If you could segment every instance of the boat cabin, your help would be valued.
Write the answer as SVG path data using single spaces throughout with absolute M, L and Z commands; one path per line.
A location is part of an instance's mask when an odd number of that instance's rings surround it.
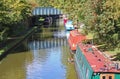
M 80 31 L 79 33 L 77 29 L 70 31 L 70 34 L 68 38 L 68 43 L 71 50 L 74 51 L 76 50 L 77 43 L 80 42 L 81 42 L 86 39 L 86 36 L 80 33 Z
M 75 60 L 75 65 L 78 75 L 80 79 L 120 79 L 120 71 L 119 64 L 110 60 L 110 59 L 103 54 L 103 52 L 99 51 L 96 47 L 91 44 L 88 44 L 78 43 L 76 53 L 74 57 L 75 58 L 74 62 Z

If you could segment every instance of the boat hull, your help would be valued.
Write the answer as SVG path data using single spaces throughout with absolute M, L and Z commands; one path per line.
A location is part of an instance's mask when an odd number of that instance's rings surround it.
M 74 61 L 75 67 L 77 74 L 78 79 L 82 79 L 81 73 L 79 73 L 83 71 L 80 71 L 79 65 L 75 56 L 74 57 Z

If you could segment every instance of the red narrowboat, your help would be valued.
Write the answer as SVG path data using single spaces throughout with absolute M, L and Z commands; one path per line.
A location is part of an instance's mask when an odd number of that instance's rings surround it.
M 120 68 L 118 63 L 112 61 L 107 57 L 102 53 L 104 52 L 99 51 L 96 47 L 91 44 L 88 44 L 78 43 L 77 46 L 76 54 L 74 56 L 75 65 L 77 73 L 78 73 L 79 79 L 120 79 Z
M 70 34 L 68 38 L 68 42 L 69 46 L 72 51 L 76 51 L 76 47 L 78 42 L 81 42 L 86 39 L 86 36 L 82 34 L 77 30 L 79 29 L 75 29 L 75 30 L 70 31 Z

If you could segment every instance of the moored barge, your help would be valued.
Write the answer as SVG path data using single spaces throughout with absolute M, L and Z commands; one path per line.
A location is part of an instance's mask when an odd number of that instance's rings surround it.
M 81 42 L 86 39 L 86 36 L 82 34 L 77 30 L 79 29 L 76 29 L 71 31 L 70 30 L 70 34 L 68 38 L 68 43 L 71 51 L 75 53 L 76 49 L 77 43 Z
M 76 70 L 78 74 L 79 79 L 120 79 L 120 71 L 119 64 L 116 63 L 112 61 L 103 55 L 103 53 L 99 51 L 96 47 L 90 44 L 88 44 L 78 43 L 76 53 L 74 56 L 74 59 Z
M 75 29 L 73 25 L 73 21 L 72 20 L 68 20 L 65 24 L 64 26 L 65 26 L 66 31 L 70 31 Z

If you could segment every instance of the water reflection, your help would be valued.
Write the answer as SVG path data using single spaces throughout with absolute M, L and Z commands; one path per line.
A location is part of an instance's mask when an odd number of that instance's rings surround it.
M 55 47 L 57 48 L 47 49 L 45 49 L 37 50 L 33 52 L 34 59 L 33 59 L 32 63 L 28 63 L 26 67 L 27 69 L 27 73 L 26 71 L 27 75 L 27 78 L 25 79 L 66 79 L 65 76 L 66 70 L 64 66 L 61 61 L 61 51 L 59 47 Z
M 51 39 L 39 40 L 34 40 L 33 42 L 29 43 L 30 49 L 31 50 L 37 50 L 41 49 L 52 48 L 66 45 L 67 43 L 67 42 L 66 38 L 53 38 L 55 39 Z
M 26 75 L 25 66 L 24 68 L 25 62 L 22 61 L 25 61 L 25 57 L 26 59 L 25 55 L 26 56 L 24 52 L 22 53 L 14 54 L 10 54 L 7 58 L 2 61 L 0 65 L 0 79 L 25 79 Z
M 68 39 L 70 32 L 71 31 L 66 31 L 66 34 L 65 32 L 67 39 Z
M 39 45 L 36 45 L 40 43 L 37 41 L 37 44 L 36 41 L 33 41 L 29 46 L 30 46 L 30 49 L 32 52 L 34 59 L 33 58 L 32 63 L 27 63 L 26 67 L 27 69 L 27 73 L 26 71 L 27 75 L 27 78 L 25 79 L 49 79 L 47 78 L 52 79 L 65 79 L 65 76 L 66 70 L 64 66 L 61 61 L 61 54 L 62 50 L 61 52 L 60 47 L 49 48 L 45 49 L 40 49 L 39 51 Z M 31 48 L 32 47 L 33 45 L 33 48 Z M 55 74 L 52 74 L 53 73 Z M 33 75 L 34 74 L 36 75 Z
M 56 41 L 53 39 L 51 44 L 49 40 L 48 46 L 47 46 L 47 42 L 45 39 L 45 43 L 46 45 L 44 45 L 43 41 L 36 40 L 28 41 L 27 47 L 28 45 L 29 50 L 25 51 L 17 51 L 14 53 L 9 54 L 0 64 L 0 79 L 77 79 L 73 64 L 68 63 L 67 61 L 69 54 L 69 50 L 66 41 L 62 41 L 60 44 L 60 40 L 58 41 Z M 45 46 L 48 48 L 41 48 L 41 45 Z M 53 47 L 48 47 L 51 46 L 52 46 L 53 44 Z M 22 46 L 18 48 L 22 48 Z

